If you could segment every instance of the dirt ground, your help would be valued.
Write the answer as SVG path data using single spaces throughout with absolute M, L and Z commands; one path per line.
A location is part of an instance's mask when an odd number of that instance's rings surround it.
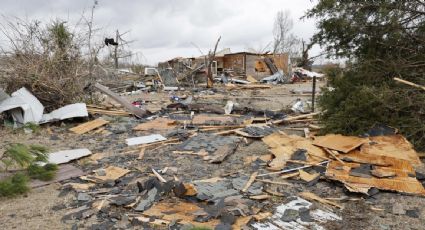
M 423 224 L 425 220 L 425 198 L 381 191 L 370 197 L 346 192 L 339 183 L 323 180 L 311 187 L 296 180 L 289 180 L 291 185 L 277 186 L 286 196 L 282 198 L 276 198 L 265 202 L 265 208 L 272 212 L 275 206 L 286 201 L 288 197 L 295 195 L 302 191 L 310 191 L 322 197 L 339 198 L 341 203 L 346 207 L 342 210 L 332 209 L 337 214 L 342 216 L 342 221 L 330 222 L 326 224 L 326 229 L 425 229 Z M 25 134 L 22 130 L 12 130 L 0 125 L 1 152 L 6 144 L 11 143 L 39 144 L 47 146 L 52 151 L 74 148 L 88 148 L 94 153 L 101 153 L 106 157 L 116 157 L 116 163 L 125 160 L 129 149 L 125 144 L 124 139 L 132 136 L 150 134 L 149 132 L 136 132 L 131 129 L 141 122 L 134 118 L 118 117 L 104 117 L 110 121 L 110 135 L 93 134 L 77 135 L 71 133 L 67 130 L 82 121 L 67 122 L 45 125 L 36 133 Z M 76 199 L 76 192 L 64 192 L 61 183 L 55 183 L 50 185 L 31 190 L 27 195 L 14 198 L 0 198 L 0 229 L 69 229 L 73 228 L 90 229 L 91 224 L 96 221 L 95 216 L 84 222 L 62 220 L 63 217 L 75 208 L 67 205 Z M 268 154 L 267 147 L 261 140 L 252 140 L 240 145 L 234 154 L 220 164 L 209 164 L 196 156 L 186 155 L 176 155 L 172 153 L 173 146 L 168 146 L 157 150 L 147 151 L 143 160 L 137 161 L 131 158 L 130 166 L 146 172 L 152 167 L 157 168 L 171 167 L 177 169 L 175 176 L 186 181 L 203 179 L 235 173 L 249 175 L 257 169 L 244 163 L 245 156 Z M 219 90 L 213 94 L 208 92 L 201 96 L 197 92 L 195 101 L 200 102 L 212 103 L 223 106 L 229 99 L 243 106 L 252 107 L 261 110 L 276 110 L 287 109 L 298 98 L 308 100 L 311 96 L 307 95 L 291 94 L 290 90 L 310 90 L 311 83 L 274 86 L 270 89 L 254 90 L 240 90 L 223 93 Z M 148 101 L 148 109 L 154 112 L 169 103 L 170 93 L 131 95 L 129 100 L 140 99 Z M 409 215 L 403 214 L 394 214 L 393 206 L 399 203 L 404 211 L 408 211 Z M 84 169 L 90 169 L 83 159 L 72 163 L 78 167 Z M 179 92 L 174 95 L 192 94 L 190 92 Z M 320 203 L 314 204 L 323 207 Z M 286 127 L 280 127 L 283 131 Z M 418 171 L 424 172 L 422 168 Z

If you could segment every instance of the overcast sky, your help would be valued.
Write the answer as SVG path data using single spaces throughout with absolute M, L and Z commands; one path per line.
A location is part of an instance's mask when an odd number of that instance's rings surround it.
M 219 48 L 231 48 L 232 52 L 243 51 L 248 47 L 258 49 L 267 45 L 272 39 L 272 33 L 274 17 L 279 10 L 289 10 L 294 21 L 293 33 L 305 40 L 309 40 L 315 31 L 315 24 L 313 20 L 300 19 L 307 9 L 311 8 L 315 1 L 306 0 L 173 0 L 99 0 L 94 15 L 96 26 L 103 28 L 101 36 L 107 36 L 114 37 L 114 32 L 117 28 L 120 32 L 131 31 L 124 36 L 125 39 L 135 41 L 130 44 L 131 49 L 138 52 L 139 61 L 149 64 L 154 64 L 159 61 L 167 60 L 177 56 L 191 57 L 200 55 L 200 51 L 190 43 L 196 44 L 205 53 L 212 48 L 218 37 L 222 36 Z M 89 13 L 93 1 L 88 0 L 2 0 L 2 5 L 0 9 L 0 13 L 7 17 L 15 17 L 45 21 L 58 18 L 71 22 L 75 22 L 80 19 L 83 12 Z M 320 52 L 319 47 L 314 47 L 311 56 Z

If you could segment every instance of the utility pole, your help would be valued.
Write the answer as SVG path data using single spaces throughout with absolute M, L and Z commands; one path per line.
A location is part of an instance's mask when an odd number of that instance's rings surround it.
M 115 69 L 118 69 L 118 46 L 119 44 L 115 46 L 114 51 L 114 61 Z M 116 30 L 116 40 L 115 40 L 118 44 L 119 36 L 120 38 L 119 33 L 119 32 L 120 31 Z

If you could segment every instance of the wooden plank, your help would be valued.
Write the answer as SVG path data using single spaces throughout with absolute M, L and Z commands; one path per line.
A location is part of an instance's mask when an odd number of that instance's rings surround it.
M 281 120 L 277 120 L 272 122 L 274 124 L 279 124 L 287 122 L 296 120 L 303 119 L 318 115 L 320 114 L 320 112 L 316 112 L 314 113 L 306 114 L 290 117 L 285 118 Z
M 321 175 L 320 174 L 320 173 L 311 174 L 306 172 L 307 171 L 301 170 L 299 170 L 299 175 L 301 179 L 302 180 L 306 182 L 310 182 L 314 180 Z
M 252 183 L 254 182 L 258 174 L 258 172 L 253 172 L 255 173 L 252 173 L 249 179 L 245 185 L 242 190 L 242 192 L 247 192 Z
M 409 81 L 405 80 L 395 77 L 393 78 L 394 80 L 407 85 L 418 88 L 424 90 L 425 90 L 425 86 L 422 86 Z
M 368 141 L 364 138 L 361 138 L 353 136 L 347 136 L 331 134 L 327 134 L 329 135 L 316 137 L 316 138 L 313 142 L 314 145 L 330 149 L 339 151 L 345 153 L 347 153 L 357 148 Z
M 152 171 L 154 174 L 158 179 L 160 181 L 164 183 L 168 182 L 156 171 L 156 170 L 152 168 Z
M 168 118 L 163 118 L 161 117 L 156 119 L 142 123 L 136 126 L 133 130 L 140 131 L 159 130 L 168 130 L 176 127 L 176 123 L 175 121 Z
M 313 193 L 307 192 L 302 192 L 298 194 L 300 195 L 300 197 L 304 198 L 304 199 L 316 201 L 321 203 L 329 205 L 334 206 L 340 209 L 343 209 L 343 206 L 335 202 L 324 199 L 318 196 Z
M 110 122 L 100 118 L 98 119 L 84 123 L 70 129 L 70 131 L 71 131 L 77 134 L 83 134 L 95 129 L 109 123 Z
M 142 117 L 146 115 L 147 113 L 147 111 L 145 110 L 134 106 L 129 102 L 125 99 L 121 97 L 117 94 L 113 92 L 108 88 L 98 83 L 96 83 L 94 87 L 96 88 L 113 99 L 114 100 L 119 103 L 131 113 L 138 117 Z
M 337 157 L 335 153 L 331 150 L 327 148 L 322 148 L 335 159 L 339 161 L 341 164 L 345 165 L 345 164 L 341 159 Z

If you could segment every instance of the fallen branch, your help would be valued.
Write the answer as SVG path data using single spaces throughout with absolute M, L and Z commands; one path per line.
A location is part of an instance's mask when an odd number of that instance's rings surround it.
M 113 92 L 108 88 L 98 83 L 96 83 L 94 87 L 96 88 L 110 97 L 114 100 L 122 105 L 131 113 L 138 117 L 142 117 L 146 115 L 147 113 L 147 111 L 145 110 L 134 106 L 129 102 L 125 99 Z
M 412 82 L 408 81 L 395 77 L 393 78 L 394 80 L 407 85 L 418 88 L 424 90 L 425 90 L 425 86 L 422 86 Z

